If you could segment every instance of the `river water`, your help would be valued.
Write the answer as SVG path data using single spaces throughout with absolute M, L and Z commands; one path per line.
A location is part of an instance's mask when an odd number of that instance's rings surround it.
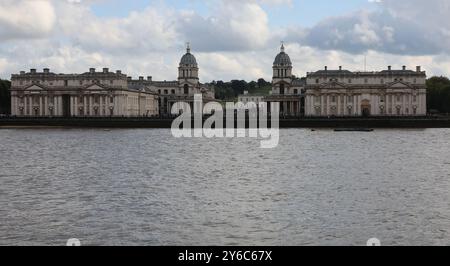
M 281 129 L 279 147 L 267 150 L 260 149 L 258 139 L 176 139 L 165 129 L 1 129 L 0 134 L 0 245 L 64 245 L 69 238 L 78 238 L 83 245 L 365 245 L 368 239 L 375 237 L 384 245 L 450 245 L 450 129 L 403 130 L 378 130 L 369 133 L 355 132 L 336 133 L 330 130 Z

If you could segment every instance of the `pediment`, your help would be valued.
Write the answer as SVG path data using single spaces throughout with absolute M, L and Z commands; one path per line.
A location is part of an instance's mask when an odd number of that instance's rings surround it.
M 331 88 L 342 89 L 346 88 L 345 84 L 337 82 L 328 82 L 330 83 L 325 83 L 321 84 L 321 87 L 324 88 Z
M 92 84 L 94 85 L 91 85 L 85 88 L 85 90 L 89 90 L 96 91 L 106 90 L 106 88 L 101 86 L 97 84 Z
M 395 82 L 391 84 L 390 83 L 389 88 L 409 88 L 411 87 L 407 84 L 403 82 Z
M 41 86 L 36 84 L 34 84 L 30 86 L 25 89 L 27 91 L 41 91 L 45 89 Z

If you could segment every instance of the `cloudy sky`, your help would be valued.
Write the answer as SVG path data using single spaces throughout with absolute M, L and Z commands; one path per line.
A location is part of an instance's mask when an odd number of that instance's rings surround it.
M 128 0 L 0 0 L 0 78 L 9 78 L 11 74 L 25 69 L 50 67 L 55 73 L 74 73 L 87 71 L 89 67 L 119 69 L 134 77 L 151 75 L 157 80 L 172 80 L 176 78 L 178 61 L 184 52 L 185 42 L 190 42 L 199 63 L 201 81 L 240 79 L 252 80 L 261 77 L 270 80 L 272 62 L 283 40 L 294 65 L 294 74 L 304 76 L 306 72 L 322 69 L 326 65 L 330 68 L 337 68 L 341 65 L 349 70 L 363 70 L 366 57 L 368 70 L 379 70 L 391 65 L 398 68 L 406 64 L 410 69 L 420 64 L 431 75 L 450 75 L 450 1 L 446 0 L 218 0 Z

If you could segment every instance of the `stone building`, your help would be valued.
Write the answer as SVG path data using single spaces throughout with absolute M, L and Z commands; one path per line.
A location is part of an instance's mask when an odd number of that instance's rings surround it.
M 419 65 L 415 71 L 409 70 L 404 66 L 399 70 L 394 70 L 390 65 L 387 70 L 376 72 L 354 72 L 343 70 L 340 66 L 338 70 L 331 70 L 326 67 L 322 70 L 307 74 L 306 97 L 306 116 L 312 116 L 419 116 L 427 114 L 426 100 L 426 74 Z
M 280 102 L 280 114 L 290 116 L 299 116 L 303 114 L 304 110 L 303 94 L 305 89 L 305 79 L 296 78 L 292 73 L 292 63 L 290 57 L 285 51 L 284 43 L 282 44 L 280 53 L 276 57 L 273 64 L 272 94 L 264 99 L 268 102 L 268 106 L 270 106 L 270 102 Z
M 51 72 L 46 68 L 41 72 L 37 72 L 36 69 L 32 69 L 27 74 L 23 71 L 19 74 L 13 74 L 11 80 L 11 114 L 14 116 L 54 116 L 58 117 L 85 116 L 92 116 L 96 117 L 109 116 L 154 116 L 158 114 L 158 95 L 146 88 L 135 89 L 128 86 L 127 77 L 119 71 L 115 72 L 110 72 L 108 68 L 104 68 L 102 72 L 97 72 L 93 67 L 88 72 L 81 74 L 56 74 Z
M 249 102 L 252 102 L 256 104 L 257 105 L 261 102 L 266 102 L 266 96 L 256 94 L 252 94 L 247 91 L 243 91 L 245 92 L 241 95 L 238 95 L 238 102 L 240 102 L 246 104 Z
M 150 75 L 145 79 L 141 76 L 136 81 L 119 71 L 111 73 L 108 68 L 104 68 L 102 72 L 96 72 L 94 68 L 83 74 L 56 74 L 45 68 L 42 73 L 32 69 L 27 74 L 23 71 L 19 74 L 12 74 L 11 97 L 12 105 L 11 110 L 12 116 L 61 116 L 65 117 L 78 116 L 93 116 L 97 117 L 106 116 L 158 116 L 170 114 L 171 108 L 173 104 L 180 101 L 189 103 L 193 109 L 194 94 L 202 94 L 205 102 L 215 100 L 214 90 L 210 85 L 199 83 L 199 70 L 197 62 L 188 45 L 186 54 L 181 58 L 178 70 L 178 81 L 154 81 Z
M 178 79 L 173 81 L 153 81 L 151 76 L 146 79 L 140 76 L 138 80 L 134 80 L 129 77 L 128 80 L 130 87 L 138 89 L 143 88 L 147 88 L 154 93 L 159 94 L 159 105 L 160 115 L 169 115 L 173 105 L 178 102 L 188 102 L 193 110 L 194 94 L 202 94 L 204 103 L 214 101 L 215 97 L 215 94 L 213 86 L 206 84 L 201 84 L 199 81 L 199 67 L 196 59 L 192 52 L 188 43 L 186 53 L 182 57 L 179 64 L 178 73 Z

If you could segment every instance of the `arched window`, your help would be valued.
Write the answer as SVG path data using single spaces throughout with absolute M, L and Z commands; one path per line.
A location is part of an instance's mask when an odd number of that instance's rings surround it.
M 189 94 L 189 88 L 188 84 L 185 84 L 184 87 L 184 94 L 187 94 L 185 95 Z
M 280 84 L 280 95 L 284 95 L 285 93 L 285 84 Z

